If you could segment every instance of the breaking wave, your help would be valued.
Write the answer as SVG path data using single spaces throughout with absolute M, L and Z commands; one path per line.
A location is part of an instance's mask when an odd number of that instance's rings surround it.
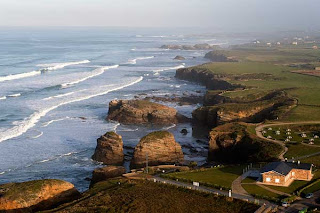
M 62 63 L 46 64 L 40 64 L 36 66 L 41 67 L 45 67 L 45 68 L 38 70 L 24 73 L 16 74 L 12 74 L 5 76 L 0 76 L 0 82 L 15 80 L 30 77 L 40 75 L 44 71 L 50 71 L 60 69 L 65 67 L 68 66 L 82 64 L 91 62 L 88 60 L 83 60 L 85 61 L 71 62 Z
M 70 82 L 62 84 L 61 85 L 62 88 L 66 88 L 76 84 L 80 83 L 89 79 L 100 75 L 104 73 L 106 70 L 114 68 L 118 68 L 120 66 L 118 65 L 114 65 L 112 66 L 107 66 L 98 68 L 94 70 L 92 74 L 86 77 Z
M 155 75 L 159 75 L 160 73 L 161 72 L 170 70 L 174 70 L 182 68 L 186 67 L 185 66 L 185 65 L 183 62 L 181 65 L 173 67 L 169 67 L 155 70 L 153 70 L 154 74 Z
M 128 60 L 127 64 L 136 64 L 138 60 L 145 60 L 155 58 L 155 56 L 150 56 L 146 57 L 140 57 L 133 59 Z
M 0 142 L 2 142 L 9 139 L 17 137 L 23 134 L 36 125 L 39 121 L 44 116 L 51 111 L 56 109 L 61 106 L 89 99 L 95 97 L 107 94 L 111 92 L 119 90 L 133 85 L 143 80 L 143 77 L 139 77 L 138 79 L 134 81 L 124 85 L 111 89 L 98 93 L 84 96 L 77 99 L 66 101 L 50 107 L 40 110 L 34 113 L 30 116 L 22 121 L 16 123 L 17 125 L 9 129 L 0 131 Z

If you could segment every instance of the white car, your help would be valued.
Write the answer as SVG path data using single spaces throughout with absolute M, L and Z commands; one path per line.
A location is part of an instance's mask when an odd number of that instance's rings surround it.
M 282 206 L 285 207 L 289 207 L 290 205 L 290 203 L 286 202 L 282 202 Z

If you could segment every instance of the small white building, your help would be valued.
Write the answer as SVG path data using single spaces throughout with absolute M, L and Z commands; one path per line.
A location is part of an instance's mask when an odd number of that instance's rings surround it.
M 272 139 L 272 137 L 270 135 L 266 138 L 271 139 Z
M 277 132 L 276 130 L 276 134 L 279 135 L 282 133 L 278 130 Z
M 318 135 L 314 135 L 314 138 L 317 139 L 320 137 Z
M 292 42 L 292 45 L 298 45 L 298 42 L 294 41 L 296 42 Z
M 302 133 L 301 136 L 302 138 L 306 138 L 308 136 L 304 133 Z
M 271 129 L 273 128 L 268 128 L 269 131 L 273 130 Z

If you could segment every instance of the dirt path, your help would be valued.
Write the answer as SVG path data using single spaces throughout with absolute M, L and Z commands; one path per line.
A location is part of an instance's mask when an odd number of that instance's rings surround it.
M 270 142 L 276 143 L 280 145 L 284 148 L 284 150 L 281 154 L 280 152 L 279 158 L 280 160 L 284 160 L 284 156 L 288 149 L 283 141 L 276 140 L 265 138 L 262 134 L 262 130 L 265 128 L 275 126 L 287 125 L 291 125 L 310 124 L 320 124 L 320 121 L 304 121 L 300 122 L 280 122 L 268 124 L 262 124 L 257 126 L 255 130 L 256 132 L 257 137 Z M 310 145 L 302 143 L 304 145 L 312 147 L 320 147 L 320 146 L 316 145 Z M 307 156 L 303 156 L 299 157 L 299 159 L 307 157 L 309 157 L 309 155 Z M 315 155 L 320 154 L 320 153 L 316 153 L 312 155 Z

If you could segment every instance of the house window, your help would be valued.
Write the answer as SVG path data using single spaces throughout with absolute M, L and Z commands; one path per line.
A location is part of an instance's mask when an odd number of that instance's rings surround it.
M 280 179 L 275 179 L 275 182 L 278 183 L 280 182 Z
M 292 172 L 292 176 L 296 175 L 295 174 L 295 172 Z
M 271 178 L 266 178 L 266 182 L 270 182 L 271 180 Z

